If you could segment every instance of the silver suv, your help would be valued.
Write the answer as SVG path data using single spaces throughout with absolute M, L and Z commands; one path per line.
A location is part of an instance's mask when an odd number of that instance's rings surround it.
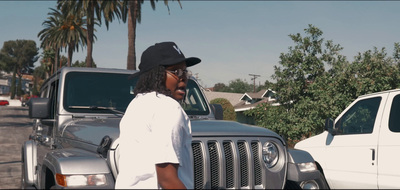
M 32 133 L 22 148 L 22 187 L 43 189 L 52 188 L 64 189 L 69 188 L 79 189 L 88 188 L 114 188 L 115 179 L 118 174 L 118 151 L 119 123 L 129 103 L 136 95 L 132 92 L 138 78 L 129 78 L 135 71 L 114 69 L 74 68 L 70 67 L 62 69 L 43 83 L 40 98 L 32 99 L 29 103 L 29 116 L 35 120 Z M 297 150 L 288 150 L 286 143 L 282 137 L 267 129 L 259 127 L 246 125 L 230 121 L 222 121 L 222 109 L 220 105 L 210 105 L 194 78 L 190 78 L 188 82 L 186 99 L 182 105 L 192 122 L 192 144 L 193 152 L 195 184 L 195 189 L 230 189 L 245 188 L 249 189 L 260 188 L 276 189 L 285 188 L 325 188 L 325 181 L 315 166 L 313 158 L 306 152 Z M 138 152 L 137 156 L 146 156 L 146 152 Z M 147 109 L 157 109 L 155 106 Z

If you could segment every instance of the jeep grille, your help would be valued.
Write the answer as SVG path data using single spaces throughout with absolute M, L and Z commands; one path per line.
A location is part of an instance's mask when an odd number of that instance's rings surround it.
M 243 140 L 234 138 L 218 140 L 195 140 L 195 137 L 192 144 L 194 167 L 194 185 L 195 189 L 202 189 L 249 188 L 265 188 L 266 178 L 266 172 L 263 173 L 263 165 L 260 154 L 262 143 L 257 139 L 249 139 Z

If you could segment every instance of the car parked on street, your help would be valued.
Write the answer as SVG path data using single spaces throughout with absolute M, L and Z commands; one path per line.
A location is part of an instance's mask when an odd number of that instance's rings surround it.
M 9 101 L 7 100 L 0 100 L 0 106 L 5 106 L 9 105 Z

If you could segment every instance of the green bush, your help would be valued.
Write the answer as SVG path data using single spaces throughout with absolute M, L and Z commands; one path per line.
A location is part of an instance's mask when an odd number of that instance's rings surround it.
M 236 121 L 236 114 L 233 106 L 227 99 L 223 98 L 217 98 L 210 101 L 210 104 L 221 104 L 223 109 L 223 119 L 226 120 Z

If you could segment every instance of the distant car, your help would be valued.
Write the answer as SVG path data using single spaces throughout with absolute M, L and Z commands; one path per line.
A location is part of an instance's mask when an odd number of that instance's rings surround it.
M 0 100 L 0 106 L 5 106 L 9 105 L 9 102 L 6 100 Z

